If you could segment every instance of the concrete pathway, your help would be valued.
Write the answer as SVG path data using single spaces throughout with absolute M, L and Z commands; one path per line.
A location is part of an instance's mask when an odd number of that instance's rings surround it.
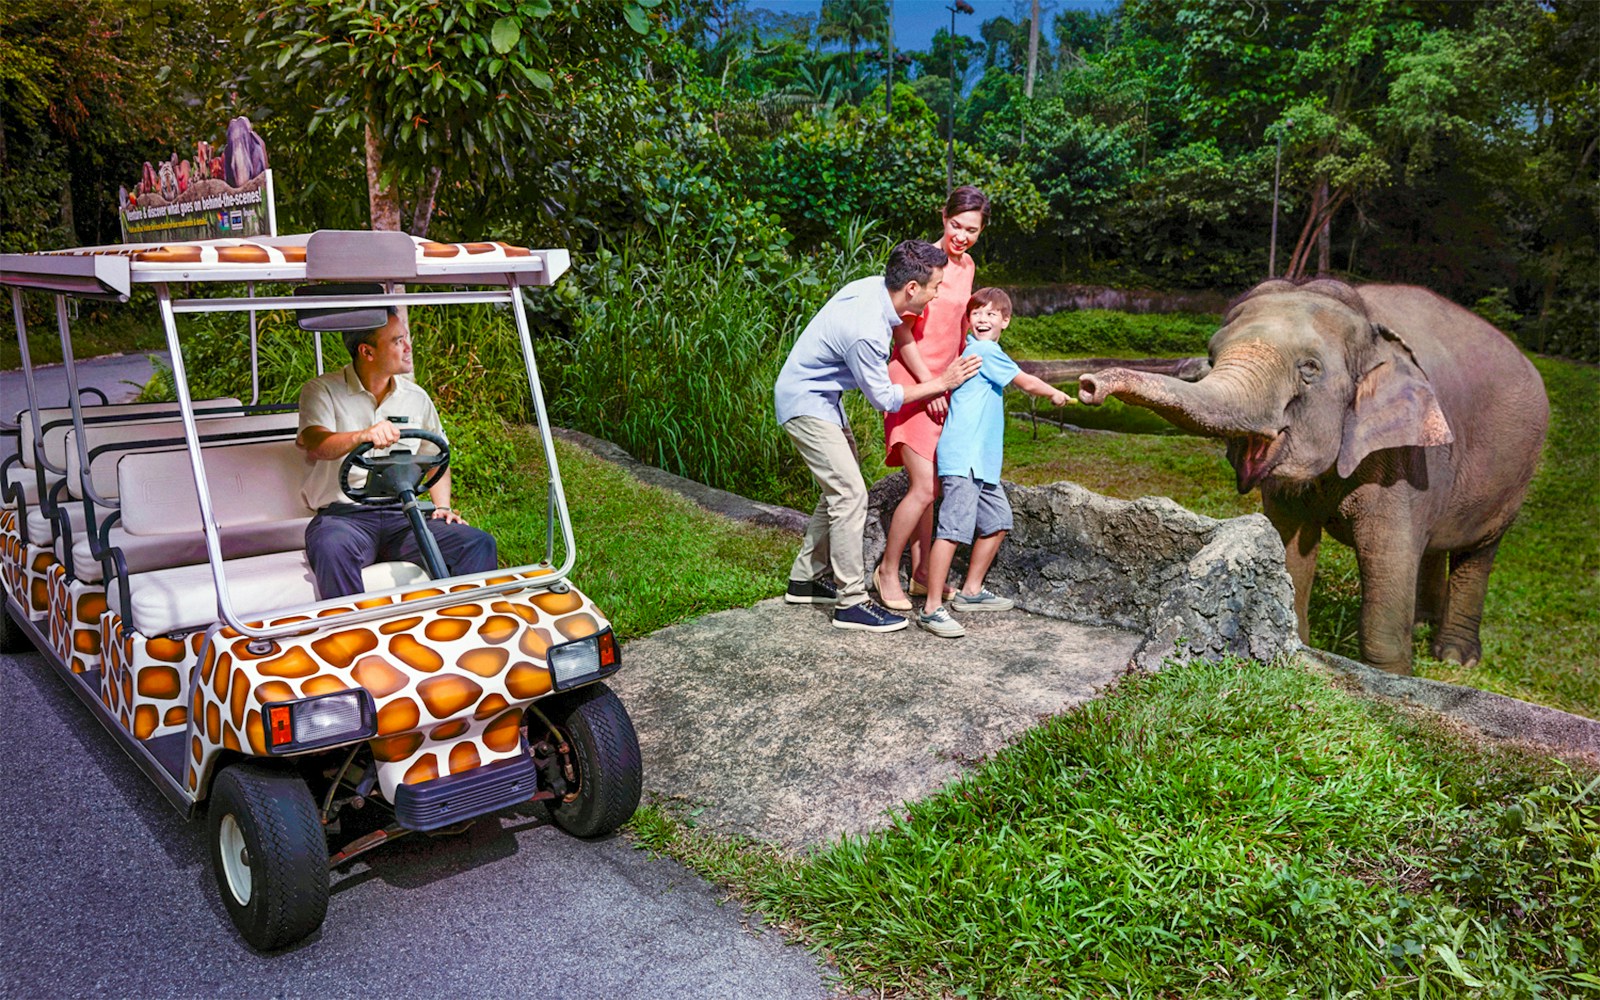
M 76 366 L 80 387 L 93 386 L 105 393 L 110 403 L 127 402 L 137 397 L 154 372 L 153 359 L 167 357 L 163 351 L 116 355 L 80 360 Z M 37 367 L 34 371 L 35 384 L 41 406 L 68 406 L 66 370 L 62 363 Z M 9 422 L 28 405 L 25 377 L 21 369 L 0 371 L 0 419 Z M 8 436 L 0 438 L 0 462 L 15 451 L 14 442 Z
M 901 804 L 930 794 L 1047 717 L 1088 700 L 1123 673 L 1141 636 L 1120 629 L 1085 626 L 1017 611 L 963 616 L 968 636 L 943 640 L 913 627 L 885 635 L 833 629 L 825 610 L 775 600 L 714 614 L 629 642 L 623 651 L 624 668 L 612 681 L 636 722 L 646 763 L 646 789 L 658 801 L 694 808 L 697 825 L 799 849 L 884 827 Z

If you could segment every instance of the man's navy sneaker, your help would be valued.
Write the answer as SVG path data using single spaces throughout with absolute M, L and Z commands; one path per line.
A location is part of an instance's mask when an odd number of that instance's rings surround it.
M 837 591 L 832 587 L 817 580 L 805 581 L 789 580 L 784 600 L 789 604 L 833 604 L 837 599 Z
M 835 628 L 882 632 L 890 632 L 906 628 L 908 623 L 906 618 L 892 613 L 868 601 L 843 608 L 839 608 L 834 611 L 832 623 Z

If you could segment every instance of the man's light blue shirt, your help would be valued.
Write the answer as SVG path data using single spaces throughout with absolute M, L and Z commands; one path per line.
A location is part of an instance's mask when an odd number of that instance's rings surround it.
M 791 350 L 775 384 L 775 412 L 780 425 L 797 416 L 813 416 L 842 426 L 846 424 L 840 399 L 845 391 L 858 387 L 877 411 L 896 412 L 903 403 L 904 389 L 890 381 L 887 368 L 893 330 L 901 321 L 881 275 L 849 282 L 829 300 L 804 329 Z
M 1005 421 L 1004 390 L 1021 371 L 995 341 L 983 340 L 969 334 L 962 357 L 977 356 L 982 362 L 977 374 L 952 392 L 948 415 L 939 439 L 937 451 L 937 471 L 939 475 L 965 475 L 987 483 L 999 483 L 1002 467 Z

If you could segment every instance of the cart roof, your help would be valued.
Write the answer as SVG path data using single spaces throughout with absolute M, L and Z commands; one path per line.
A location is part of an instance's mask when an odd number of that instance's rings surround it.
M 532 250 L 499 242 L 441 243 L 397 232 L 320 230 L 313 234 L 87 247 L 28 254 L 0 254 L 0 285 L 98 298 L 126 300 L 134 283 L 187 282 L 299 282 L 321 280 L 358 280 L 469 285 L 549 285 L 566 270 L 571 261 L 566 250 Z

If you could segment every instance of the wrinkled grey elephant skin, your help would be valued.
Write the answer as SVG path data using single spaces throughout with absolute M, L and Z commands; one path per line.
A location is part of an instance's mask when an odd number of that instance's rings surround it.
M 1112 626 L 1138 631 L 1144 637 L 1130 659 L 1139 669 L 1156 670 L 1171 656 L 1198 656 L 1215 660 L 1232 654 L 1266 661 L 1298 648 L 1291 581 L 1285 569 L 1283 547 L 1271 525 L 1260 514 L 1221 521 L 1193 513 L 1167 498 L 1112 499 L 1064 481 L 1033 488 L 1005 483 L 1016 525 L 1004 542 L 985 582 L 994 592 L 1014 598 L 1024 610 L 1085 624 Z M 905 473 L 894 473 L 872 486 L 864 543 L 865 565 L 874 566 L 883 553 L 887 523 L 905 490 Z M 959 549 L 952 580 L 959 583 L 965 568 L 966 547 Z
M 1480 656 L 1479 626 L 1495 551 L 1519 509 L 1537 465 L 1549 418 L 1548 400 L 1536 369 L 1503 334 L 1480 318 L 1423 288 L 1315 281 L 1302 285 L 1272 280 L 1250 291 L 1229 311 L 1210 345 L 1211 373 L 1194 383 L 1114 367 L 1080 378 L 1080 399 L 1094 405 L 1111 396 L 1148 408 L 1191 431 L 1224 439 L 1241 494 L 1260 486 L 1264 511 L 1284 542 L 1301 639 L 1309 637 L 1308 601 L 1323 532 L 1356 549 L 1361 576 L 1360 646 L 1363 660 L 1388 671 L 1410 672 L 1414 623 L 1434 622 L 1433 655 L 1471 666 Z

